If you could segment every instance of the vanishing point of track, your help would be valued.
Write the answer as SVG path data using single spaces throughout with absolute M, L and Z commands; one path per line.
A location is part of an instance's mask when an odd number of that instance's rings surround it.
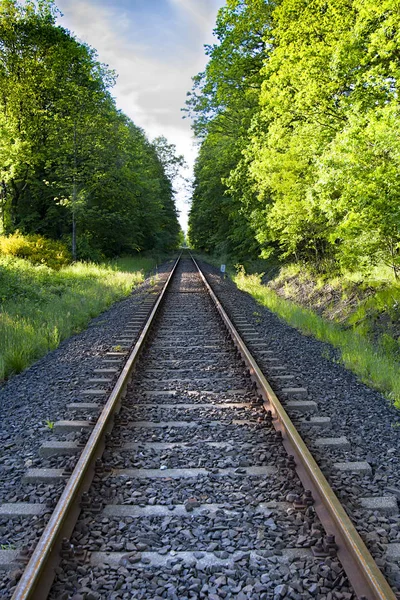
M 305 564 L 339 559 L 357 598 L 392 600 L 395 596 L 241 337 L 196 263 L 184 258 L 178 260 L 129 326 L 124 337 L 108 355 L 87 393 L 95 400 L 75 407 L 76 412 L 95 409 L 102 396 L 101 383 L 109 380 L 123 357 L 126 361 L 97 419 L 91 422 L 77 421 L 89 431 L 86 443 L 72 466 L 63 492 L 14 592 L 13 599 L 47 598 L 61 559 L 72 568 L 104 573 L 104 564 L 123 566 L 136 577 L 138 566 L 178 576 L 183 570 L 197 582 L 198 571 L 211 575 L 223 567 L 227 569 L 220 582 L 223 587 L 237 568 L 258 582 L 276 548 L 279 556 L 287 555 L 294 537 L 307 530 L 316 541 L 304 554 Z M 102 511 L 101 498 L 106 498 L 109 517 L 130 520 L 171 516 L 182 519 L 199 514 L 201 519 L 220 519 L 213 535 L 218 542 L 194 543 L 192 533 L 187 533 L 187 547 L 181 539 L 176 551 L 172 538 L 158 554 L 142 541 L 131 548 L 122 542 L 113 553 L 108 541 L 103 539 L 104 552 L 95 552 L 77 544 L 74 538 L 74 529 L 81 519 L 81 532 Z M 270 517 L 281 510 L 293 490 L 293 507 L 289 512 L 292 518 L 282 522 L 283 547 L 277 545 L 277 534 L 264 535 L 263 521 L 268 521 L 273 534 L 277 526 Z M 147 505 L 145 493 L 138 486 L 136 507 L 129 486 L 144 479 L 150 481 L 153 496 Z M 191 389 L 192 406 L 175 399 L 178 380 Z M 248 538 L 246 543 L 235 535 L 232 521 L 234 513 L 245 522 Z M 194 584 L 191 597 L 207 597 L 203 578 L 198 587 Z M 268 587 L 258 583 L 252 595 L 267 598 Z M 209 476 L 211 483 L 204 483 L 207 494 L 201 494 L 192 482 L 205 482 Z M 207 390 L 207 379 L 197 379 L 197 372 L 215 382 L 213 390 Z M 121 470 L 121 443 L 128 457 L 136 451 L 136 459 L 123 458 Z M 251 330 L 238 318 L 241 333 L 251 335 Z M 47 469 L 48 475 L 65 477 L 65 472 Z M 235 488 L 246 491 L 232 500 L 229 496 Z M 154 597 L 162 593 L 162 585 L 154 584 Z M 166 597 L 180 597 L 179 587 Z M 166 423 L 160 412 L 164 409 L 170 415 Z M 108 482 L 122 477 L 123 485 Z M 267 491 L 266 484 L 271 479 L 273 492 Z M 300 529 L 296 530 L 293 521 L 296 514 Z M 131 425 L 133 429 L 127 435 L 122 432 Z M 246 497 L 251 498 L 252 507 L 246 506 Z M 169 499 L 162 500 L 170 486 Z M 110 493 L 116 493 L 117 500 L 110 499 Z M 117 452 L 118 462 L 109 447 Z

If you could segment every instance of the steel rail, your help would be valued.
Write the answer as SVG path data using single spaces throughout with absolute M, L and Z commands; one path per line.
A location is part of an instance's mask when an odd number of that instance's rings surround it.
M 285 410 L 221 304 L 193 256 L 191 257 L 235 345 L 248 367 L 252 379 L 256 384 L 259 392 L 264 399 L 264 410 L 271 410 L 274 419 L 273 424 L 277 431 L 281 431 L 285 448 L 288 454 L 295 457 L 297 474 L 305 488 L 311 490 L 314 498 L 314 507 L 326 531 L 335 535 L 337 547 L 337 554 L 357 596 L 366 600 L 396 600 L 396 597 L 347 514 Z
M 103 454 L 105 434 L 111 429 L 113 415 L 118 410 L 121 399 L 124 395 L 136 362 L 145 343 L 150 330 L 181 256 L 181 253 L 176 261 L 144 327 L 98 419 L 56 506 L 29 561 L 13 594 L 12 600 L 44 600 L 47 596 L 53 581 L 55 574 L 54 570 L 59 562 L 59 552 L 63 538 L 70 536 L 80 513 L 79 501 L 82 493 L 88 489 L 94 474 L 95 459 Z

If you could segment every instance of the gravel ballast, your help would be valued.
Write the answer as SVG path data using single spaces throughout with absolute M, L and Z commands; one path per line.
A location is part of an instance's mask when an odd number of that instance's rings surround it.
M 80 563 L 72 557 L 63 559 L 50 598 L 169 598 L 179 600 L 194 598 L 260 600 L 285 598 L 329 600 L 352 597 L 352 592 L 338 560 L 314 558 L 311 548 L 322 535 L 321 526 L 312 506 L 303 511 L 295 510 L 288 497 L 305 492 L 288 461 L 279 436 L 267 421 L 249 377 L 235 351 L 191 263 L 187 260 L 182 262 L 167 298 L 153 339 L 144 353 L 117 419 L 85 505 L 71 539 L 72 545 L 90 556 L 86 563 Z
M 400 556 L 395 561 L 390 555 L 390 546 L 400 543 L 400 520 L 398 515 L 388 516 L 377 511 L 362 509 L 360 500 L 365 497 L 389 497 L 400 502 L 400 414 L 383 395 L 360 382 L 355 375 L 342 366 L 338 358 L 338 353 L 332 346 L 300 333 L 257 302 L 248 294 L 239 290 L 231 280 L 222 278 L 217 269 L 205 263 L 200 263 L 210 283 L 240 332 L 240 318 L 244 317 L 253 327 L 265 344 L 260 347 L 252 344 L 243 331 L 243 336 L 283 404 L 307 443 L 326 477 L 356 525 L 367 546 L 393 586 L 400 588 Z M 287 384 L 275 379 L 271 364 L 260 350 L 268 348 L 285 368 L 284 372 L 294 376 L 294 385 L 306 388 L 306 398 L 316 403 L 318 416 L 330 417 L 329 433 L 322 433 L 318 430 L 311 430 L 304 421 L 304 414 L 290 408 L 289 397 L 282 390 Z M 341 461 L 367 461 L 371 468 L 370 473 L 366 475 L 339 473 L 333 467 L 333 463 Z M 350 442 L 350 450 L 319 448 L 315 440 L 322 435 L 333 437 L 345 436 Z
M 165 325 L 156 333 L 120 412 L 103 458 L 111 470 L 95 476 L 92 501 L 140 511 L 117 517 L 83 510 L 72 541 L 92 554 L 92 562 L 77 567 L 73 560 L 64 559 L 50 598 L 93 600 L 100 598 L 195 598 L 280 599 L 350 600 L 354 597 L 337 559 L 314 559 L 310 549 L 322 531 L 313 511 L 297 512 L 287 500 L 294 493 L 304 493 L 275 432 L 264 424 L 262 410 L 256 405 L 251 383 L 222 328 L 213 324 L 216 317 L 210 305 L 203 334 L 191 334 L 193 323 L 205 318 L 196 299 L 199 286 L 186 262 L 186 280 L 181 267 L 179 284 L 186 289 L 172 292 L 169 302 L 177 312 L 184 295 L 195 316 L 186 321 L 183 309 L 178 313 L 182 326 L 175 342 L 169 342 L 168 332 L 171 324 L 164 310 Z M 328 431 L 310 427 L 310 414 L 299 409 L 288 410 L 382 569 L 394 587 L 400 584 L 398 562 L 387 558 L 389 544 L 400 543 L 399 516 L 363 508 L 359 499 L 370 496 L 400 497 L 398 444 L 397 413 L 382 396 L 366 387 L 341 366 L 324 358 L 327 345 L 301 335 L 218 274 L 214 268 L 203 264 L 210 281 L 234 321 L 238 314 L 257 331 L 257 343 L 247 342 L 283 403 L 294 399 L 313 400 L 317 406 L 317 417 L 331 417 Z M 91 326 L 2 387 L 0 394 L 2 413 L 1 502 L 44 502 L 51 506 L 64 485 L 20 483 L 27 467 L 63 468 L 75 460 L 65 455 L 39 457 L 40 444 L 57 438 L 55 432 L 44 425 L 44 420 L 89 419 L 97 414 L 66 405 L 83 400 L 79 391 L 92 386 L 83 385 L 115 343 L 117 333 L 124 340 L 124 327 L 152 289 L 148 282 L 92 322 Z M 10 521 L 0 517 L 1 543 L 11 546 L 35 541 L 48 517 L 48 513 Z M 367 475 L 340 474 L 332 465 L 346 461 L 368 461 L 372 471 Z M 351 446 L 326 449 L 317 444 L 320 437 L 347 437 Z M 19 575 L 14 572 L 0 584 L 0 597 L 7 598 Z M 197 475 L 175 478 L 174 469 L 201 469 Z M 245 470 L 256 466 L 273 468 L 261 476 Z M 57 439 L 73 442 L 82 436 L 74 431 Z M 150 470 L 166 471 L 167 477 L 150 479 Z M 156 507 L 160 516 L 143 516 L 148 507 Z M 131 470 L 149 470 L 147 477 L 132 475 Z
M 1 426 L 0 431 L 0 503 L 21 502 L 47 502 L 51 508 L 63 490 L 64 484 L 55 486 L 22 484 L 22 480 L 27 468 L 43 466 L 38 452 L 42 443 L 55 439 L 51 424 L 66 416 L 66 404 L 76 401 L 85 387 L 85 382 L 101 364 L 102 357 L 114 346 L 116 333 L 124 331 L 125 325 L 140 308 L 144 300 L 148 299 L 154 288 L 154 277 L 150 277 L 132 291 L 129 297 L 114 304 L 111 308 L 92 320 L 86 330 L 62 342 L 58 348 L 48 354 L 22 373 L 5 382 L 0 389 Z M 49 515 L 31 518 L 15 530 L 14 523 L 0 516 L 0 544 L 2 548 L 20 548 L 23 543 L 28 545 L 39 537 Z M 0 597 L 9 598 L 9 594 L 5 589 L 7 582 L 0 582 Z M 167 263 L 158 270 L 161 274 L 170 271 L 171 264 Z M 45 424 L 50 421 L 50 427 Z

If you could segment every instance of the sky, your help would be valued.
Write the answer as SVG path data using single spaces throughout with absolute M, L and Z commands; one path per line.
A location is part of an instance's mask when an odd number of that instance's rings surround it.
M 179 154 L 183 154 L 189 167 L 185 174 L 190 176 L 197 150 L 193 142 L 189 119 L 182 119 L 186 96 L 192 87 L 191 77 L 204 69 L 206 62 L 203 45 L 214 41 L 212 33 L 218 9 L 225 4 L 224 0 L 55 0 L 63 15 L 58 20 L 59 24 L 68 29 L 78 38 L 96 49 L 100 61 L 109 65 L 118 75 L 117 83 L 112 90 L 117 106 L 139 126 L 144 129 L 149 139 L 162 135 L 176 145 Z M 177 194 L 177 207 L 180 212 L 180 224 L 186 230 L 189 205 L 186 193 L 182 191 Z

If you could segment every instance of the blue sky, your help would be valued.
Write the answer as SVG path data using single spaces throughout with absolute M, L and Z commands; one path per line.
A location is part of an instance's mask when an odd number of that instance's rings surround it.
M 165 134 L 192 167 L 196 152 L 192 140 L 189 121 L 182 119 L 181 109 L 184 105 L 187 91 L 191 89 L 191 77 L 204 69 L 206 61 L 203 45 L 213 41 L 212 31 L 218 9 L 225 4 L 225 0 L 55 0 L 63 15 L 58 22 L 70 30 L 80 39 L 97 49 L 100 61 L 106 63 L 118 73 L 118 81 L 112 91 L 118 107 L 130 117 L 136 124 L 144 129 L 150 139 Z M 177 202 L 181 215 L 181 223 L 186 228 L 188 207 L 183 193 L 179 193 Z

